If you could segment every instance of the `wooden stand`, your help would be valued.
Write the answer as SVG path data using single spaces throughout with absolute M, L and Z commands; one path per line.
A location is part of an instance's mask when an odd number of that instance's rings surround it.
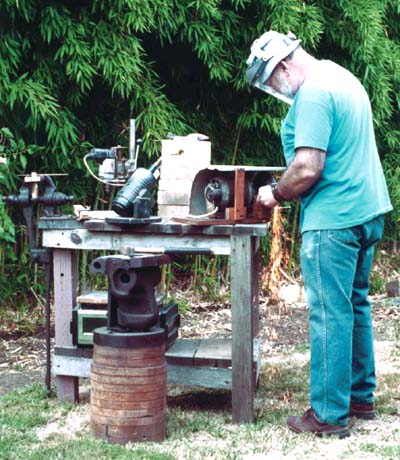
M 232 388 L 232 418 L 234 422 L 252 422 L 254 417 L 254 399 L 257 373 L 256 340 L 259 329 L 258 297 L 259 267 L 259 238 L 267 234 L 266 224 L 246 225 L 225 225 L 202 227 L 182 224 L 156 223 L 143 226 L 122 227 L 110 224 L 101 218 L 80 222 L 72 218 L 41 218 L 39 225 L 43 235 L 43 246 L 53 248 L 54 270 L 55 338 L 55 353 L 53 357 L 53 372 L 56 376 L 58 401 L 77 401 L 79 397 L 79 377 L 88 377 L 90 373 L 91 353 L 86 349 L 73 347 L 70 325 L 78 288 L 77 273 L 77 250 L 106 250 L 123 252 L 129 246 L 137 251 L 217 254 L 230 256 L 231 276 L 232 337 L 231 342 L 210 342 L 186 343 L 184 351 L 180 340 L 167 352 L 168 380 L 171 383 Z M 222 358 L 211 362 L 210 358 L 217 348 Z M 178 353 L 182 361 L 178 362 Z M 211 348 L 212 353 L 206 353 Z

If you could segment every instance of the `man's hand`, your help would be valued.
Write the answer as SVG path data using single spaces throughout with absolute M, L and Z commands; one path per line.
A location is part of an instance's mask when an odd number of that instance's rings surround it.
M 259 187 L 258 194 L 256 201 L 266 207 L 270 208 L 274 208 L 275 206 L 279 204 L 274 198 L 272 194 L 272 189 L 270 185 Z

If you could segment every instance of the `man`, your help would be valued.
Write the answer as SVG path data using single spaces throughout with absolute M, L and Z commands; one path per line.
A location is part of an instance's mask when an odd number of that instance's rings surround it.
M 252 44 L 246 76 L 252 85 L 289 103 L 291 106 L 282 124 L 281 135 L 285 159 L 288 167 L 277 184 L 260 188 L 257 200 L 270 209 L 285 200 L 299 199 L 301 203 L 301 229 L 302 233 L 301 264 L 309 309 L 311 360 L 310 367 L 310 408 L 301 416 L 288 417 L 287 426 L 295 432 L 310 432 L 320 435 L 333 435 L 344 437 L 350 434 L 348 424 L 349 417 L 374 418 L 373 394 L 376 384 L 374 361 L 371 309 L 368 300 L 368 279 L 373 260 L 374 246 L 383 234 L 383 215 L 392 209 L 375 142 L 370 102 L 362 85 L 351 73 L 331 61 L 317 60 L 301 48 L 300 43 L 292 34 L 284 35 L 270 30 Z

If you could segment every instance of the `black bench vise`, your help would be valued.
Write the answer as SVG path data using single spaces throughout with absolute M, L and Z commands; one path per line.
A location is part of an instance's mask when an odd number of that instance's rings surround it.
M 90 268 L 90 272 L 106 274 L 108 278 L 108 304 L 107 327 L 110 331 L 123 332 L 146 332 L 159 323 L 159 310 L 155 296 L 155 287 L 161 279 L 160 265 L 171 263 L 171 257 L 164 254 L 157 255 L 151 254 L 136 254 L 134 255 L 112 255 L 99 257 L 92 261 Z

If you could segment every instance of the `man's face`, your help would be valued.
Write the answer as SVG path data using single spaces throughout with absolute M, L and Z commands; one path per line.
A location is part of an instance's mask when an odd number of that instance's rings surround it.
M 265 83 L 265 85 L 270 87 L 278 93 L 283 95 L 292 100 L 293 100 L 296 93 L 292 86 L 290 79 L 286 71 L 285 73 L 279 65 L 273 72 L 269 79 Z

